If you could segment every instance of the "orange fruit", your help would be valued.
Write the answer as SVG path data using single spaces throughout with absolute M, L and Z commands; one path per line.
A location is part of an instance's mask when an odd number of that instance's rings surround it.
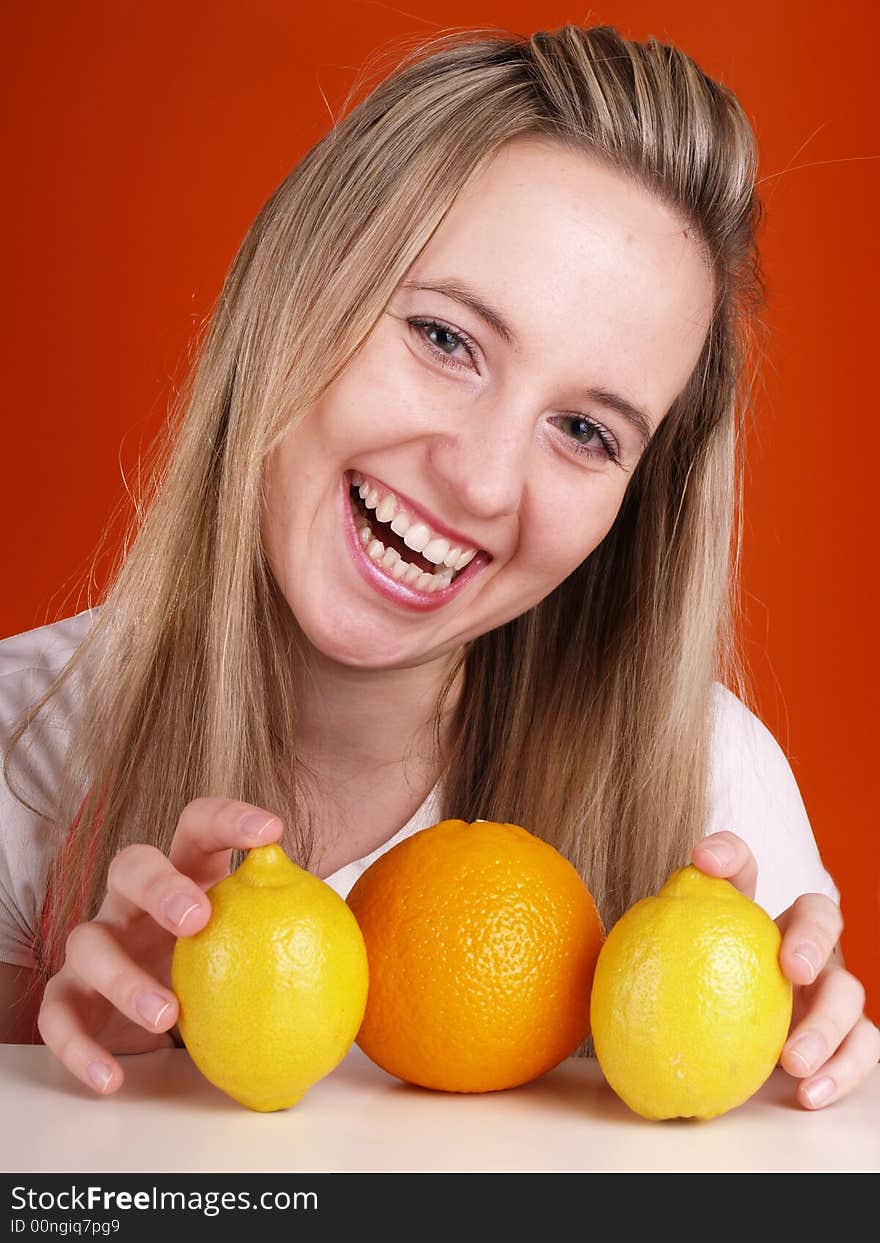
M 510 1088 L 533 1080 L 572 1053 L 589 1033 L 589 1008 L 593 975 L 604 932 L 593 898 L 575 868 L 553 847 L 516 824 L 447 820 L 412 835 L 379 857 L 355 883 L 347 898 L 365 938 L 370 980 L 366 1011 L 355 1042 L 370 1059 L 395 1077 L 424 1087 L 457 1092 L 481 1092 Z

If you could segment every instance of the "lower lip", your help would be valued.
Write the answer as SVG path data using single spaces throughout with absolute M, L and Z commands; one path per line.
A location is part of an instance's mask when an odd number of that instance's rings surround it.
M 350 499 L 351 472 L 344 472 L 340 492 L 345 536 L 352 558 L 359 573 L 379 594 L 405 608 L 420 612 L 432 611 L 442 607 L 460 594 L 463 589 L 480 574 L 492 558 L 487 553 L 479 551 L 467 566 L 459 573 L 448 587 L 440 588 L 429 594 L 418 590 L 393 578 L 377 565 L 368 555 L 358 536 Z

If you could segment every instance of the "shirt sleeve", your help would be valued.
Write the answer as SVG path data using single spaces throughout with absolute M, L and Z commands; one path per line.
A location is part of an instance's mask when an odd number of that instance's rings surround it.
M 0 762 L 0 962 L 31 968 L 36 966 L 33 944 L 37 920 L 43 903 L 51 860 L 57 840 L 52 822 L 21 804 L 12 792 Z M 91 623 L 91 610 L 77 616 L 0 641 L 0 761 L 6 753 L 12 728 L 23 712 L 40 698 L 69 659 Z M 10 775 L 17 789 L 41 811 L 51 811 L 69 739 L 71 717 L 78 696 L 75 676 L 43 709 L 19 741 L 10 760 Z
M 840 905 L 840 891 L 822 862 L 799 788 L 786 756 L 771 731 L 725 686 L 717 682 L 715 686 L 709 816 L 705 835 L 724 830 L 734 832 L 748 844 L 759 866 L 755 900 L 775 919 L 803 893 L 823 893 Z

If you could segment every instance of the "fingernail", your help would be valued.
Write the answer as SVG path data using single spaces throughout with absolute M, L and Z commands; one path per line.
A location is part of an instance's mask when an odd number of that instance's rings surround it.
M 701 842 L 701 848 L 707 852 L 722 866 L 727 866 L 733 861 L 733 852 L 730 846 L 720 841 L 711 843 Z
M 833 1093 L 834 1088 L 834 1084 L 831 1078 L 827 1077 L 822 1077 L 803 1089 L 805 1097 L 811 1107 L 816 1107 L 827 1101 Z
M 810 943 L 801 943 L 793 952 L 795 957 L 801 958 L 806 964 L 810 970 L 810 983 L 815 978 L 821 964 L 821 956 L 817 947 Z
M 275 817 L 266 818 L 265 813 L 257 812 L 253 812 L 244 816 L 240 822 L 240 828 L 245 835 L 255 839 L 259 839 L 267 828 L 277 822 Z
M 142 992 L 135 997 L 135 1008 L 140 1016 L 150 1025 L 157 1026 L 160 1022 L 164 1014 L 170 1007 L 171 1003 L 156 993 L 150 992 Z
M 795 1040 L 788 1050 L 789 1054 L 797 1058 L 802 1064 L 805 1074 L 809 1072 L 819 1060 L 822 1052 L 821 1044 L 817 1036 L 807 1033 Z
M 162 908 L 169 922 L 180 927 L 191 913 L 199 908 L 200 903 L 194 902 L 190 894 L 176 893 L 165 899 Z
M 92 1083 L 100 1092 L 104 1092 L 112 1079 L 112 1072 L 107 1065 L 98 1061 L 91 1061 L 87 1067 L 87 1073 L 89 1078 Z

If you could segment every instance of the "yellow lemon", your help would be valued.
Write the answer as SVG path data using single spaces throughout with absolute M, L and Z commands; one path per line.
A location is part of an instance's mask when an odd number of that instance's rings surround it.
M 249 1109 L 266 1112 L 288 1108 L 338 1065 L 353 1043 L 365 1011 L 368 986 L 367 952 L 357 921 L 347 904 L 327 885 L 290 861 L 277 843 L 252 849 L 235 872 L 208 890 L 213 913 L 200 933 L 176 941 L 171 968 L 172 987 L 180 1003 L 179 1031 L 196 1066 L 209 1081 Z
M 766 912 L 725 880 L 710 877 L 691 865 L 675 872 L 655 897 L 639 901 L 613 926 L 598 957 L 591 999 L 591 1029 L 597 1058 L 608 1084 L 635 1113 L 652 1120 L 680 1117 L 713 1118 L 745 1102 L 766 1081 L 776 1065 L 788 1033 L 792 1010 L 792 988 L 777 961 L 782 935 Z

